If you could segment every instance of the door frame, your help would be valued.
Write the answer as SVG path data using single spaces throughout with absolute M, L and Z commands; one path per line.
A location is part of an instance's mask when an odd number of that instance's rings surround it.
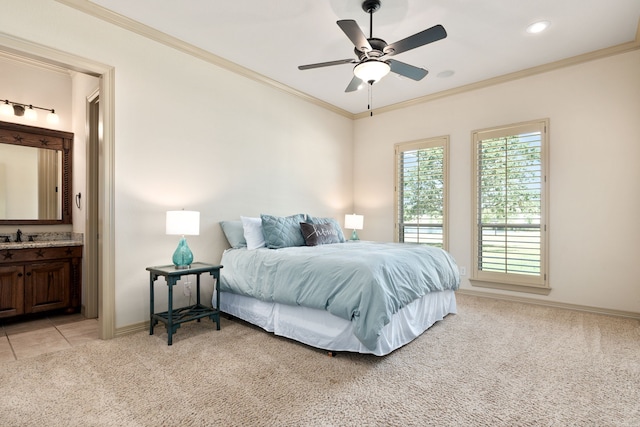
M 100 132 L 102 125 L 100 121 L 100 91 L 98 88 L 86 97 L 86 159 L 86 171 L 85 206 L 86 212 L 84 234 L 85 257 L 84 268 L 84 285 L 83 289 L 84 303 L 83 310 L 86 318 L 99 318 L 98 306 L 99 296 L 98 291 L 100 287 L 101 276 L 100 269 L 100 234 L 98 228 L 100 222 L 99 205 L 99 188 L 100 158 L 99 154 L 102 143 Z
M 115 86 L 115 68 L 111 66 L 12 36 L 0 34 L 0 51 L 54 65 L 99 78 L 100 109 L 99 114 L 102 123 L 98 178 L 99 192 L 98 196 L 97 227 L 98 251 L 89 251 L 85 254 L 99 267 L 98 306 L 99 338 L 108 339 L 115 337 L 115 243 L 114 183 L 115 163 L 114 150 Z

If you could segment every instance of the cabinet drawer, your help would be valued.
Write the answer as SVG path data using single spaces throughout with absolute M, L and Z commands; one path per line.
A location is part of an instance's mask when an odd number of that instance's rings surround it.
M 4 249 L 0 250 L 0 265 L 9 263 L 24 262 L 49 260 L 53 259 L 78 258 L 82 256 L 82 246 L 66 246 L 64 247 L 28 248 L 18 249 Z

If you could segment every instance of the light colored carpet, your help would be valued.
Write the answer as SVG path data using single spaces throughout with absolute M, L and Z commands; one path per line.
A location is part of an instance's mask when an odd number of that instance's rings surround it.
M 277 337 L 240 322 L 223 319 L 221 332 L 210 321 L 186 324 L 174 335 L 174 346 L 167 346 L 165 329 L 159 327 L 155 336 L 139 333 L 109 341 L 101 341 L 47 355 L 3 364 L 0 373 L 0 425 L 5 426 L 247 426 L 251 425 L 312 426 L 640 426 L 640 321 L 458 295 L 459 314 L 448 316 L 410 344 L 383 358 L 346 353 L 330 359 L 324 352 Z

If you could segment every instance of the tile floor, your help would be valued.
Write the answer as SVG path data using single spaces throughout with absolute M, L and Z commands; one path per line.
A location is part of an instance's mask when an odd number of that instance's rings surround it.
M 84 344 L 89 341 L 98 340 L 98 319 L 87 319 L 79 313 L 74 315 L 54 316 L 17 323 L 0 321 L 0 363 L 8 362 L 36 356 L 42 354 L 61 350 Z

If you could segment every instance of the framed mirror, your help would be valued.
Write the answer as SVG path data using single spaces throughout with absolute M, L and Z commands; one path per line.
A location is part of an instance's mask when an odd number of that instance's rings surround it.
M 72 224 L 72 169 L 73 133 L 0 121 L 0 225 L 23 224 Z

